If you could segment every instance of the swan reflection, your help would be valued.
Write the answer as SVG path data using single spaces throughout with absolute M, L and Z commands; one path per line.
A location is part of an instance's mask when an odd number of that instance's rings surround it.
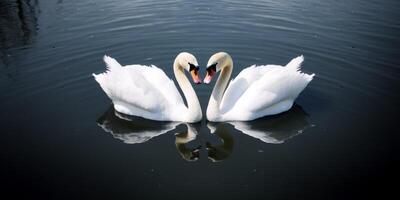
M 232 154 L 234 145 L 234 139 L 230 131 L 235 129 L 247 135 L 260 140 L 265 143 L 280 144 L 293 137 L 300 134 L 310 126 L 307 113 L 299 106 L 295 105 L 290 111 L 275 116 L 262 118 L 248 122 L 224 122 L 218 123 L 208 122 L 207 127 L 211 133 L 219 138 L 221 143 L 216 145 L 206 140 L 204 146 L 207 151 L 207 157 L 213 162 L 219 162 L 226 159 Z M 190 142 L 197 141 L 197 136 L 199 133 L 199 124 L 193 124 L 178 122 L 162 122 L 149 120 L 137 117 L 132 117 L 116 112 L 112 105 L 97 121 L 98 125 L 105 131 L 110 133 L 115 138 L 121 140 L 125 143 L 130 144 L 135 144 L 144 143 L 153 138 L 174 130 L 179 125 L 184 124 L 186 127 L 186 131 L 180 132 L 175 134 L 175 145 L 178 152 L 183 159 L 187 161 L 197 161 L 200 157 L 201 144 L 193 148 L 188 145 Z
M 195 140 L 198 133 L 195 127 L 191 124 L 185 124 L 187 128 L 187 132 L 181 133 L 176 133 L 175 136 L 175 145 L 179 153 L 184 160 L 189 161 L 196 161 L 199 159 L 200 153 L 201 145 L 195 148 L 188 148 L 187 145 L 190 142 Z
M 206 148 L 208 153 L 208 157 L 211 161 L 216 162 L 218 162 L 224 160 L 229 157 L 232 152 L 234 144 L 234 140 L 232 136 L 229 132 L 227 128 L 226 123 L 215 123 L 209 122 L 207 125 L 211 133 L 217 136 L 221 139 L 222 144 L 218 145 L 214 145 L 207 141 L 206 144 Z
M 286 112 L 275 116 L 270 116 L 247 122 L 227 122 L 234 126 L 234 128 L 245 134 L 258 139 L 266 143 L 277 144 L 283 143 L 287 140 L 302 133 L 307 128 L 310 126 L 307 113 L 298 105 L 294 105 L 293 108 Z
M 198 160 L 199 156 L 199 151 L 201 147 L 193 148 L 188 148 L 187 145 L 190 142 L 196 139 L 198 132 L 193 124 L 184 123 L 180 122 L 163 122 L 150 120 L 138 117 L 131 116 L 125 115 L 116 111 L 112 105 L 97 121 L 97 124 L 106 132 L 110 133 L 113 137 L 122 141 L 127 144 L 135 144 L 144 143 L 155 137 L 162 135 L 170 131 L 175 129 L 179 124 L 186 124 L 187 132 L 175 134 L 175 145 L 178 151 L 182 158 L 188 161 L 194 161 Z
M 142 118 L 129 116 L 116 112 L 112 105 L 97 121 L 98 125 L 103 128 L 104 131 L 111 133 L 114 138 L 121 140 L 125 143 L 130 144 L 134 144 L 143 143 L 153 138 L 161 135 L 166 133 L 171 130 L 175 129 L 175 127 L 181 123 L 177 122 L 161 122 L 149 120 Z

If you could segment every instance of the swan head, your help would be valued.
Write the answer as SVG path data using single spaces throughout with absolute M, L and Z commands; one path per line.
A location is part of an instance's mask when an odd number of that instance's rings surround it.
M 201 83 L 201 79 L 199 73 L 199 66 L 197 60 L 194 55 L 191 54 L 186 52 L 182 52 L 176 57 L 175 62 L 176 62 L 183 68 L 191 74 L 193 81 L 195 84 L 199 84 Z
M 232 60 L 229 54 L 225 52 L 218 52 L 220 53 L 215 53 L 215 54 L 211 56 L 208 62 L 206 72 L 206 76 L 203 82 L 207 84 L 210 83 L 214 75 L 225 67 L 229 65 L 232 66 Z

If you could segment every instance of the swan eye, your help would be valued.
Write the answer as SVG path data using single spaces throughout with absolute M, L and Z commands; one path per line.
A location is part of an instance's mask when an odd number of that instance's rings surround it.
M 190 67 L 189 70 L 190 71 L 194 70 L 198 71 L 199 70 L 199 66 L 195 66 L 194 64 L 190 63 L 188 63 Z
M 211 70 L 215 72 L 216 71 L 216 67 L 218 63 L 214 63 L 216 64 L 213 64 L 207 67 L 207 71 Z

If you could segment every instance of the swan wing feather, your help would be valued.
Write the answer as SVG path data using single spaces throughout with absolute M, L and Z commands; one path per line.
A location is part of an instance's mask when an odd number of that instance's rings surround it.
M 236 103 L 247 90 L 262 77 L 265 73 L 281 66 L 275 65 L 271 65 L 259 66 L 253 65 L 246 68 L 241 71 L 235 78 L 231 80 L 227 88 L 221 101 L 220 109 L 222 113 L 229 111 Z
M 301 65 L 304 59 L 303 56 L 299 56 L 288 63 L 285 67 L 277 65 L 273 65 L 259 66 L 262 68 L 268 68 L 269 70 L 264 71 L 260 78 L 253 82 L 238 100 L 234 109 L 236 109 L 250 113 L 255 113 L 264 109 L 272 106 L 280 102 L 288 100 L 292 102 L 295 100 L 300 93 L 308 84 L 313 78 L 314 74 L 305 74 L 300 71 Z
M 122 104 L 135 109 L 118 110 L 126 114 L 140 116 L 148 118 L 153 118 L 152 115 L 161 118 L 165 115 L 168 115 L 167 110 L 181 104 L 183 105 L 183 101 L 173 81 L 167 77 L 165 73 L 159 68 L 155 66 L 133 65 L 122 66 L 112 58 L 105 56 L 104 60 L 107 66 L 107 71 L 97 75 L 93 74 L 96 80 L 100 85 L 104 91 L 112 100 L 114 104 Z

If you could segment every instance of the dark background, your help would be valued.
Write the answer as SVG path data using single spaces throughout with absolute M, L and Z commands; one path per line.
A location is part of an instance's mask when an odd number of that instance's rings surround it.
M 272 1 L 158 1 L 94 0 L 78 1 L 0 0 L 0 179 L 2 196 L 49 199 L 76 199 L 81 198 L 124 199 L 174 198 L 205 199 L 229 198 L 238 199 L 353 199 L 357 197 L 385 197 L 396 193 L 398 176 L 398 138 L 399 84 L 400 30 L 398 1 L 316 1 L 312 0 Z M 177 129 L 136 144 L 127 144 L 121 139 L 145 130 L 160 129 L 166 125 L 139 119 L 129 122 L 116 117 L 108 99 L 91 75 L 106 70 L 101 58 L 105 54 L 111 55 L 123 64 L 153 64 L 161 68 L 172 78 L 172 61 L 180 51 L 188 51 L 196 56 L 204 74 L 204 67 L 210 55 L 219 51 L 227 51 L 233 56 L 235 68 L 232 76 L 237 75 L 242 69 L 253 64 L 285 64 L 302 53 L 305 57 L 303 71 L 317 75 L 296 101 L 296 106 L 288 112 L 247 124 L 279 142 L 272 144 L 242 133 L 227 123 L 216 124 L 219 129 L 218 134 L 210 134 L 206 120 L 193 125 L 198 132 L 196 139 L 185 146 L 191 150 L 201 145 L 198 160 L 189 162 L 183 158 L 175 144 L 176 133 L 186 133 L 186 125 L 179 125 Z M 205 111 L 212 85 L 197 85 L 196 90 Z M 207 143 L 214 145 L 221 162 L 212 162 L 206 149 Z M 108 130 L 99 125 L 109 120 Z

